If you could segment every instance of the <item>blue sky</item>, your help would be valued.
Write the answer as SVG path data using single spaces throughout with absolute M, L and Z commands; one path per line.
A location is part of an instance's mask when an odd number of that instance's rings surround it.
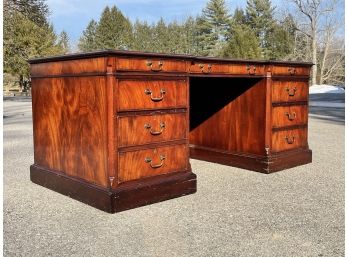
M 64 29 L 68 34 L 71 41 L 72 51 L 76 50 L 77 41 L 91 19 L 98 21 L 103 9 L 107 6 L 111 6 L 116 5 L 122 12 L 122 13 L 133 21 L 137 19 L 141 20 L 145 20 L 150 23 L 157 22 L 162 16 L 167 22 L 173 20 L 182 21 L 190 15 L 195 16 L 200 13 L 205 6 L 208 0 L 83 0 L 46 0 L 51 12 L 50 19 L 57 33 L 59 33 Z M 232 13 L 236 7 L 245 8 L 247 0 L 226 0 L 228 7 Z M 285 0 L 272 0 L 272 5 L 277 7 L 278 11 L 278 15 L 282 15 L 282 11 L 288 7 Z M 340 0 L 342 8 L 336 11 L 344 13 L 344 0 Z
M 145 20 L 149 22 L 156 22 L 162 17 L 167 21 L 176 20 L 180 21 L 191 15 L 193 16 L 198 15 L 209 0 L 112 0 L 55 0 L 48 0 L 47 2 L 51 12 L 50 19 L 53 24 L 56 31 L 58 33 L 64 30 L 69 34 L 73 48 L 85 28 L 91 19 L 99 20 L 102 11 L 108 4 L 109 6 L 116 5 L 122 12 L 122 13 L 133 21 L 137 19 L 141 20 Z M 246 1 L 235 1 L 226 1 L 230 10 L 233 10 L 237 7 L 244 7 L 246 2 Z

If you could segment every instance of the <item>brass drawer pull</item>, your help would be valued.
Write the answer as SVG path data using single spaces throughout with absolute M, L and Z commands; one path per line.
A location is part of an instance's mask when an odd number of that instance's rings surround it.
M 247 70 L 249 73 L 249 75 L 255 75 L 256 71 L 256 67 L 254 64 L 252 68 L 251 65 L 247 65 Z
M 296 118 L 296 114 L 294 111 L 292 114 L 288 112 L 285 113 L 285 114 L 291 122 L 293 120 Z
M 290 74 L 290 75 L 294 75 L 296 72 L 296 68 L 294 67 L 289 67 L 288 70 Z
M 160 168 L 163 164 L 166 157 L 164 155 L 160 155 L 160 159 L 161 163 L 157 164 L 152 164 L 152 159 L 148 157 L 145 158 L 145 163 L 150 163 L 151 168 Z
M 146 65 L 150 67 L 151 71 L 157 71 L 155 72 L 162 71 L 164 63 L 163 61 L 159 61 L 158 64 L 156 68 L 154 67 L 153 66 L 153 61 L 151 60 L 147 60 L 146 63 Z
M 287 86 L 286 91 L 287 91 L 289 96 L 294 96 L 296 92 L 297 88 L 295 87 L 292 88 L 292 90 L 288 87 Z
M 164 96 L 165 92 L 166 93 L 164 89 L 162 89 L 160 90 L 161 96 L 159 97 L 153 97 L 153 92 L 149 89 L 145 89 L 145 91 L 144 91 L 146 95 L 150 95 L 151 100 L 155 102 L 158 102 L 163 100 Z
M 150 124 L 148 123 L 147 123 L 144 125 L 145 129 L 150 129 L 150 134 L 153 135 L 158 135 L 162 134 L 163 131 L 165 127 L 165 123 L 163 122 L 161 122 L 160 125 L 160 131 L 153 131 Z
M 205 64 L 199 64 L 199 68 L 201 69 L 201 72 L 207 74 L 211 72 L 212 65 L 211 64 L 207 64 L 207 68 L 205 70 L 206 65 L 205 67 Z
M 295 141 L 295 136 L 290 137 L 286 136 L 285 139 L 288 144 L 293 144 Z

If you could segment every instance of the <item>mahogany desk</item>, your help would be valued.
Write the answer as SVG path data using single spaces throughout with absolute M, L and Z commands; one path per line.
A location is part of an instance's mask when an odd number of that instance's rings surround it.
M 190 56 L 107 50 L 97 52 L 50 57 L 30 60 L 31 68 L 34 144 L 34 163 L 30 168 L 31 181 L 108 212 L 116 212 L 196 192 L 196 175 L 191 172 L 189 157 L 266 173 L 277 171 L 311 162 L 311 151 L 307 144 L 308 102 L 308 85 L 311 63 L 239 60 L 208 58 Z

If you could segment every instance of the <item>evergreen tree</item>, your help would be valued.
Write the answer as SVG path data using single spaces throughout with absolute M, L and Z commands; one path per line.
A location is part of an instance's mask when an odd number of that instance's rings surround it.
M 31 21 L 39 26 L 48 25 L 47 17 L 49 13 L 48 5 L 46 4 L 46 0 L 19 0 L 21 1 L 15 0 L 4 0 L 4 15 L 10 15 L 14 13 L 20 13 L 25 17 Z
M 29 67 L 27 60 L 31 58 L 52 55 L 62 54 L 64 51 L 57 41 L 57 36 L 54 31 L 53 26 L 49 25 L 48 21 L 46 16 L 48 12 L 47 6 L 44 5 L 44 1 L 37 1 L 31 0 L 29 1 L 6 1 L 4 7 L 4 39 L 3 43 L 4 51 L 4 72 L 18 77 L 19 83 L 21 88 L 24 89 L 29 86 Z
M 197 39 L 198 30 L 197 29 L 197 23 L 196 19 L 190 16 L 186 20 L 183 24 L 182 27 L 183 42 L 182 53 L 187 54 L 197 54 L 199 51 L 199 43 Z
M 69 52 L 70 48 L 69 42 L 69 38 L 67 32 L 63 30 L 60 34 L 59 36 L 58 43 L 59 46 L 65 54 Z
M 96 44 L 99 49 L 127 49 L 131 48 L 131 41 L 132 29 L 130 21 L 125 17 L 123 15 L 121 11 L 114 6 L 112 8 L 106 7 L 102 13 L 101 17 L 96 30 Z
M 242 9 L 237 8 L 235 11 L 233 16 L 231 20 L 231 25 L 228 37 L 227 45 L 222 49 L 221 55 L 224 57 L 251 59 L 260 58 L 261 54 L 261 50 L 259 46 L 259 42 L 255 32 L 246 22 L 246 15 Z
M 82 35 L 79 40 L 78 47 L 80 50 L 85 52 L 90 51 L 96 50 L 98 49 L 96 41 L 96 32 L 98 24 L 92 19 L 89 23 L 87 27 L 83 32 Z
M 152 36 L 153 32 L 151 26 L 150 27 L 146 21 L 142 22 L 137 19 L 133 26 L 133 41 L 132 48 L 133 50 L 144 51 L 151 51 L 152 47 Z
M 254 31 L 248 26 L 244 24 L 234 24 L 231 33 L 231 37 L 223 50 L 221 55 L 224 57 L 227 57 L 243 59 L 257 59 L 261 57 L 261 49 L 259 46 L 259 42 L 257 37 Z
M 259 39 L 259 46 L 261 47 L 262 51 L 263 58 L 268 59 L 270 55 L 271 49 L 270 51 L 271 34 L 275 26 L 275 21 L 273 17 L 274 15 L 274 7 L 271 6 L 271 0 L 248 0 L 246 10 L 246 20 L 248 25 L 255 31 L 256 35 Z
M 221 51 L 224 45 L 227 38 L 230 21 L 230 16 L 228 12 L 225 0 L 210 0 L 202 11 L 202 15 L 197 19 L 198 39 L 200 42 L 201 54 L 204 55 L 217 56 Z
M 168 29 L 165 23 L 163 18 L 159 18 L 161 19 L 159 20 L 154 28 L 154 40 L 153 40 L 155 47 L 155 52 L 161 52 L 163 53 L 168 52 L 166 53 L 170 52 L 169 41 L 173 39 L 169 38 Z
M 279 22 L 275 22 L 268 36 L 268 40 L 267 47 L 268 54 L 267 55 L 268 59 L 278 59 L 278 60 L 291 58 L 291 56 L 294 50 L 295 44 L 295 40 L 296 26 L 292 16 L 288 14 L 283 20 Z

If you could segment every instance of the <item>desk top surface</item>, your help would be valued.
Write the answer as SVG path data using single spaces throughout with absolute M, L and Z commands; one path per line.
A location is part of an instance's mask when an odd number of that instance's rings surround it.
M 273 64 L 287 64 L 305 66 L 310 66 L 314 65 L 310 62 L 289 61 L 269 60 L 262 60 L 240 59 L 223 58 L 209 57 L 204 57 L 191 55 L 177 54 L 169 54 L 146 52 L 133 51 L 117 50 L 104 50 L 98 51 L 81 53 L 77 53 L 55 56 L 53 56 L 31 59 L 28 61 L 30 64 L 51 62 L 60 61 L 80 59 L 94 58 L 99 57 L 130 57 L 157 58 L 176 59 L 180 59 L 190 61 L 207 61 L 237 63 L 250 63 Z

